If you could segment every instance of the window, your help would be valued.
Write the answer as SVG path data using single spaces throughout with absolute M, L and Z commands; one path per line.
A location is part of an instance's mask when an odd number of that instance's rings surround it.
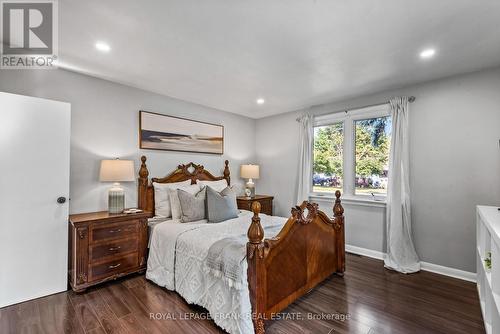
M 341 190 L 346 196 L 373 196 L 377 199 L 386 195 L 387 191 L 389 156 L 391 140 L 392 121 L 389 115 L 388 105 L 377 106 L 328 115 L 316 117 L 314 129 L 313 171 L 312 188 L 314 193 L 326 194 Z
M 360 120 L 355 120 L 355 194 L 382 194 L 386 195 L 387 191 L 388 171 L 391 130 L 392 123 L 391 118 L 387 116 Z
M 342 122 L 338 122 L 327 126 L 319 126 L 314 128 L 314 160 L 313 192 L 334 192 L 337 190 L 342 190 L 343 172 L 343 145 L 344 139 Z

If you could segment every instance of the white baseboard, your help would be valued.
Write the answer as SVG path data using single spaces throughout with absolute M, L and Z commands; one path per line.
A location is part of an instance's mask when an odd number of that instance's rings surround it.
M 443 266 L 426 262 L 421 262 L 421 269 L 427 271 L 440 274 L 447 276 L 464 280 L 476 283 L 476 273 L 470 272 L 465 271 L 453 268 Z
M 381 260 L 384 260 L 385 256 L 385 253 L 384 253 L 377 251 L 359 247 L 350 245 L 346 245 L 345 247 L 346 251 L 351 253 Z
M 421 261 L 421 270 L 435 273 L 450 277 L 456 278 L 472 282 L 476 282 L 476 273 L 461 270 L 430 263 Z M 377 251 L 359 247 L 350 245 L 346 245 L 346 251 L 351 253 L 364 256 L 381 260 L 383 260 L 385 256 L 385 253 Z

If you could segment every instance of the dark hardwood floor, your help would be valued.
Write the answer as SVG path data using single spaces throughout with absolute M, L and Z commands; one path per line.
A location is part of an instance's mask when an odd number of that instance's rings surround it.
M 347 254 L 347 271 L 344 277 L 333 276 L 311 292 L 290 306 L 280 320 L 267 322 L 267 333 L 366 333 L 370 334 L 387 333 L 467 333 L 485 333 L 475 284 L 427 272 L 408 275 L 398 274 L 384 269 L 381 261 Z M 0 309 L 0 333 L 162 333 L 221 333 L 202 308 L 188 305 L 178 294 L 165 290 L 146 280 L 142 274 L 95 287 L 80 295 L 69 291 Z M 169 314 L 177 320 L 166 318 L 160 320 L 150 319 L 150 313 Z M 194 315 L 192 320 L 186 320 L 186 313 Z M 347 317 L 344 321 L 340 319 L 343 315 Z M 302 317 L 302 319 L 289 319 L 294 317 Z

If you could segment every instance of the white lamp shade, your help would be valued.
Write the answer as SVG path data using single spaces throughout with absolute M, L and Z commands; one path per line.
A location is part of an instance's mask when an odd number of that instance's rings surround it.
M 258 179 L 260 175 L 259 172 L 259 165 L 241 165 L 240 170 L 240 177 L 248 179 Z
M 131 160 L 122 160 L 117 159 L 113 160 L 102 160 L 100 170 L 100 181 L 106 182 L 120 182 L 135 181 L 134 162 Z

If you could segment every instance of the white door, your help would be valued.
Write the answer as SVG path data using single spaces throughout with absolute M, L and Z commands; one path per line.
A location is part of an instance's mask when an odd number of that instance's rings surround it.
M 70 104 L 61 102 L 0 92 L 0 307 L 67 290 L 68 222 L 69 171 L 70 137 Z M 64 203 L 58 203 L 58 197 L 67 199 Z

